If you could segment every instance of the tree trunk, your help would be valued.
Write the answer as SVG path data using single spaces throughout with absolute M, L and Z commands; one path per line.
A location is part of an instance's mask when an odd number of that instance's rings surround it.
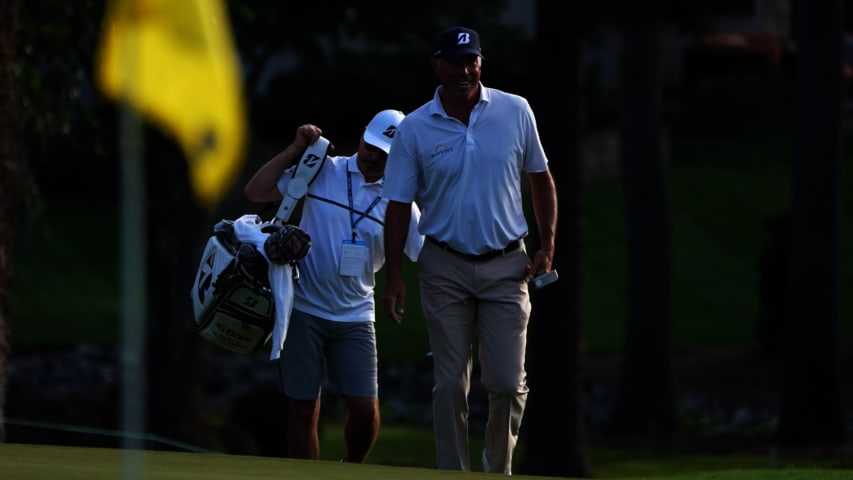
M 671 373 L 671 291 L 670 230 L 667 198 L 662 169 L 661 125 L 662 81 L 660 71 L 660 30 L 653 18 L 646 22 L 632 22 L 626 27 L 623 39 L 623 66 L 621 92 L 622 112 L 620 146 L 620 155 L 627 227 L 627 266 L 626 333 L 623 357 L 621 390 L 611 419 L 612 433 L 665 433 L 675 427 L 676 419 Z
M 553 2 L 539 1 L 537 5 L 537 31 L 540 56 L 536 61 L 537 68 L 547 71 L 565 70 L 566 75 L 541 75 L 537 86 L 535 104 L 540 135 L 549 158 L 549 166 L 554 177 L 558 194 L 559 218 L 556 237 L 557 246 L 553 266 L 561 274 L 558 282 L 532 294 L 533 310 L 529 331 L 527 361 L 530 391 L 522 434 L 526 447 L 519 474 L 573 477 L 591 477 L 587 454 L 581 390 L 582 322 L 581 308 L 582 262 L 581 225 L 582 221 L 581 76 L 582 57 L 581 38 L 583 15 L 562 16 Z
M 15 125 L 13 111 L 13 81 L 12 72 L 14 52 L 14 36 L 18 5 L 17 0 L 0 0 L 0 442 L 5 442 L 6 438 L 5 418 L 6 390 L 8 375 L 8 361 L 11 354 L 10 336 L 12 319 L 11 299 L 13 274 L 12 263 L 15 218 L 19 167 L 15 143 Z
M 797 1 L 797 63 L 798 67 L 796 143 L 792 174 L 790 265 L 786 298 L 782 397 L 777 439 L 784 446 L 832 446 L 844 442 L 845 432 L 840 389 L 838 332 L 839 258 L 839 188 L 843 102 L 842 51 L 842 1 L 836 0 L 823 2 Z

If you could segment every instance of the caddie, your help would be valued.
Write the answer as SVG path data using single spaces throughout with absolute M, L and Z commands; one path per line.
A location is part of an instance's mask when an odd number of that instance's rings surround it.
M 325 385 L 343 398 L 347 412 L 344 433 L 347 462 L 362 463 L 375 444 L 380 424 L 374 294 L 375 274 L 384 264 L 384 216 L 388 201 L 383 195 L 384 175 L 388 152 L 398 124 L 406 116 L 398 110 L 382 110 L 371 119 L 360 138 L 357 152 L 350 156 L 330 156 L 307 188 L 299 226 L 311 237 L 310 253 L 297 262 L 300 278 L 294 289 L 294 301 L 285 340 L 277 362 L 281 388 L 289 401 L 287 441 L 290 457 L 319 459 L 318 425 L 320 409 L 321 387 Z M 306 149 L 321 137 L 323 131 L 313 123 L 298 126 L 293 142 L 262 166 L 244 188 L 245 197 L 254 202 L 280 202 L 294 177 L 295 162 Z M 414 204 L 404 253 L 416 262 L 425 239 L 416 232 L 420 211 Z

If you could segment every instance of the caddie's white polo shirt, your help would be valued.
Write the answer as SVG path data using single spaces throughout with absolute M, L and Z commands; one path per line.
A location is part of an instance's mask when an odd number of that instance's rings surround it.
M 547 171 L 547 159 L 540 141 L 534 115 L 525 98 L 481 85 L 479 101 L 471 113 L 468 126 L 445 113 L 438 95 L 442 86 L 436 89 L 433 99 L 406 116 L 398 126 L 390 151 L 386 171 L 385 195 L 392 200 L 407 203 L 416 200 L 422 211 L 419 232 L 445 242 L 452 248 L 463 253 L 478 254 L 502 248 L 510 242 L 526 235 L 528 230 L 522 207 L 521 173 Z
M 388 200 L 383 194 L 384 179 L 366 184 L 354 156 L 329 157 L 309 188 L 304 203 L 300 225 L 312 238 L 312 248 L 308 255 L 298 263 L 301 278 L 295 288 L 294 308 L 328 320 L 346 322 L 375 321 L 374 289 L 376 273 L 384 264 L 384 218 Z M 343 276 L 339 274 L 343 241 L 351 239 L 351 219 L 356 220 L 367 210 L 377 197 L 381 199 L 356 224 L 357 239 L 365 242 L 368 261 L 359 276 Z M 416 261 L 425 240 L 417 231 L 417 223 L 420 217 L 419 209 L 413 204 L 411 219 L 405 253 L 412 261 Z M 293 172 L 287 169 L 277 183 L 280 192 L 284 192 Z M 348 192 L 347 171 L 351 177 L 354 214 L 350 216 Z

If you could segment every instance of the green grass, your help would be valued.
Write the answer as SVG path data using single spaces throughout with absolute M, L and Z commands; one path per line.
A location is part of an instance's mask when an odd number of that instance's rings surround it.
M 151 480 L 192 480 L 263 479 L 318 480 L 330 479 L 371 480 L 378 478 L 418 480 L 455 479 L 484 480 L 495 476 L 477 472 L 440 471 L 430 468 L 367 464 L 357 465 L 325 460 L 311 461 L 265 457 L 212 454 L 165 452 L 1 443 L 0 448 L 0 477 L 19 480 L 94 480 L 124 478 L 137 478 Z M 696 461 L 708 459 L 685 456 L 663 468 L 650 456 L 619 456 L 619 470 L 597 472 L 596 478 L 664 480 L 750 480 L 755 479 L 792 480 L 832 480 L 849 478 L 849 470 L 817 467 L 796 462 L 774 468 L 741 460 L 722 457 L 715 463 L 703 463 L 704 469 L 695 469 Z M 517 479 L 558 478 L 512 475 Z M 603 452 L 612 456 L 616 452 Z
M 685 474 L 699 470 L 710 472 L 737 469 L 746 470 L 806 468 L 813 468 L 829 470 L 851 468 L 837 455 L 818 459 L 806 456 L 776 453 L 774 458 L 770 452 L 742 452 L 714 455 L 701 453 L 680 453 L 656 451 L 651 448 L 620 449 L 607 447 L 597 447 L 594 440 L 587 456 L 595 478 L 657 477 L 656 476 Z M 376 444 L 365 462 L 370 464 L 427 468 L 434 468 L 434 447 L 432 430 L 428 427 L 416 428 L 398 425 L 382 425 Z M 344 443 L 341 425 L 325 424 L 322 432 L 321 445 L 321 460 L 334 461 L 344 457 Z M 482 435 L 474 434 L 469 437 L 472 469 L 476 471 L 481 468 L 479 455 L 483 446 Z M 520 460 L 524 458 L 525 445 L 521 442 L 515 452 L 513 471 L 519 471 Z

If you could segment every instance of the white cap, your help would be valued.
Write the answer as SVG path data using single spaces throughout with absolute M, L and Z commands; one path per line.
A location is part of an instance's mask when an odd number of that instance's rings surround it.
M 395 110 L 383 110 L 375 115 L 366 128 L 363 135 L 364 141 L 369 144 L 382 150 L 387 154 L 389 152 L 392 139 L 400 122 L 405 116 L 401 111 Z

